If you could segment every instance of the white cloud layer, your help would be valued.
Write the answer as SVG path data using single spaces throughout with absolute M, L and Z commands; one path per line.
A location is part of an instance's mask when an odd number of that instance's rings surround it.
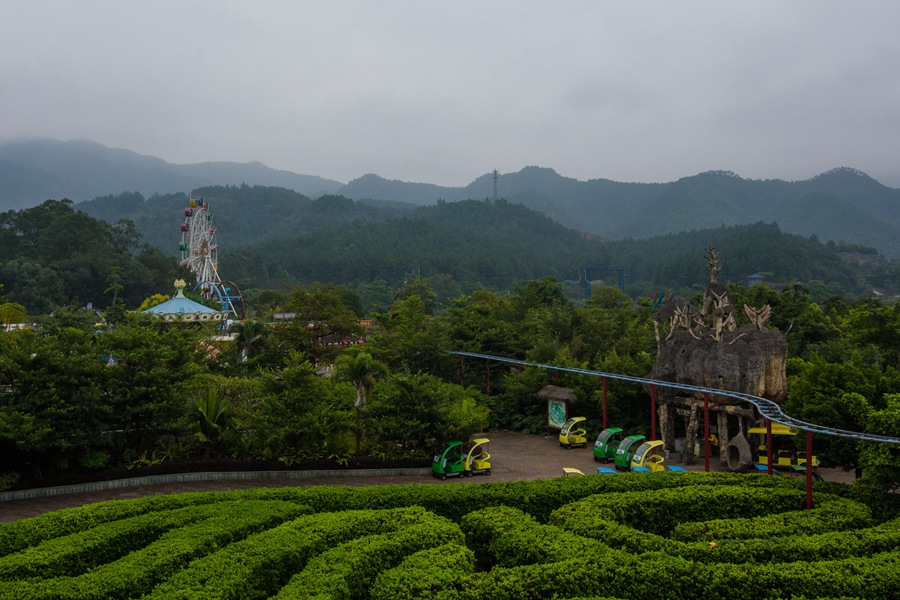
M 419 0 L 233 1 L 11 0 L 0 5 L 0 137 L 84 138 L 181 163 L 215 160 L 260 161 L 272 167 L 347 181 L 370 172 L 392 179 L 461 186 L 494 168 L 507 173 L 531 164 L 553 168 L 565 176 L 647 182 L 666 181 L 712 169 L 727 169 L 752 179 L 805 179 L 838 165 L 858 168 L 889 185 L 900 184 L 894 148 L 900 126 L 900 37 L 896 32 L 900 3 L 884 0 L 855 3 L 834 0 L 643 2 L 501 0 L 437 2 Z

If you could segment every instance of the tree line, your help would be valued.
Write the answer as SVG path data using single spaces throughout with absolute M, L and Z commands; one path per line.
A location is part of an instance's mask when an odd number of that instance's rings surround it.
M 601 415 L 596 381 L 567 375 L 560 380 L 538 369 L 504 370 L 471 363 L 461 377 L 459 363 L 447 350 L 459 350 L 644 377 L 653 365 L 655 346 L 651 318 L 656 306 L 646 297 L 599 285 L 585 302 L 583 281 L 564 281 L 537 268 L 519 280 L 501 272 L 497 289 L 483 285 L 491 270 L 515 272 L 529 258 L 527 240 L 542 240 L 537 249 L 556 256 L 569 251 L 564 230 L 538 214 L 504 202 L 439 203 L 400 229 L 386 228 L 387 222 L 356 222 L 359 235 L 333 240 L 349 265 L 374 246 L 352 246 L 353 240 L 392 238 L 421 261 L 403 280 L 380 278 L 378 253 L 364 263 L 371 271 L 345 283 L 329 279 L 301 283 L 283 266 L 279 288 L 252 288 L 245 298 L 254 316 L 234 328 L 232 342 L 210 343 L 210 330 L 164 326 L 129 311 L 185 273 L 157 249 L 141 244 L 129 220 L 113 226 L 75 210 L 69 201 L 49 201 L 36 208 L 0 214 L 0 428 L 0 470 L 28 477 L 72 469 L 123 466 L 197 456 L 231 456 L 289 464 L 312 459 L 348 460 L 359 455 L 425 460 L 441 441 L 487 426 L 535 432 L 544 428 L 544 407 L 534 393 L 549 382 L 573 387 L 595 427 Z M 830 279 L 788 283 L 782 287 L 728 285 L 734 305 L 773 306 L 772 326 L 786 334 L 790 348 L 788 414 L 823 425 L 885 433 L 894 431 L 900 382 L 900 309 L 895 301 L 852 297 L 839 281 L 861 273 L 836 257 L 843 248 L 781 234 L 776 225 L 760 225 L 602 245 L 610 264 L 625 264 L 628 272 L 664 272 L 668 282 L 682 282 L 674 291 L 700 304 L 703 261 L 699 247 L 692 260 L 680 255 L 701 239 L 716 241 L 730 271 L 782 259 L 787 269 Z M 649 398 L 639 386 L 611 381 L 609 420 L 637 433 L 648 427 Z M 890 448 L 860 448 L 851 440 L 825 439 L 820 456 L 834 464 L 867 469 L 894 461 Z M 469 258 L 442 254 L 429 239 L 442 230 L 471 250 L 471 267 L 454 271 Z M 478 254 L 501 252 L 505 231 L 514 231 L 519 255 L 493 265 Z M 293 321 L 274 321 L 274 313 L 293 313 Z M 327 206 L 352 213 L 354 202 Z M 636 251 L 643 244 L 653 244 L 646 255 Z M 296 255 L 308 247 L 287 244 Z M 10 330 L 22 322 L 36 327 Z
M 422 206 L 325 196 L 314 201 L 289 190 L 259 186 L 220 186 L 197 189 L 191 195 L 207 198 L 220 232 L 220 273 L 246 290 L 289 290 L 294 286 L 326 281 L 354 288 L 361 297 L 374 296 L 373 283 L 380 280 L 396 291 L 413 276 L 426 277 L 444 302 L 480 288 L 506 292 L 517 281 L 551 276 L 572 283 L 567 292 L 573 299 L 584 294 L 586 267 L 598 265 L 623 271 L 626 292 L 634 298 L 672 289 L 685 295 L 706 276 L 695 258 L 708 244 L 718 247 L 729 263 L 724 276 L 741 283 L 750 275 L 761 274 L 770 285 L 780 286 L 800 281 L 819 303 L 833 296 L 871 295 L 875 291 L 889 297 L 900 293 L 900 263 L 884 259 L 872 248 L 783 233 L 775 223 L 717 227 L 643 239 L 604 240 L 560 225 L 537 211 L 503 200 L 470 200 Z M 188 201 L 185 195 L 155 196 L 145 200 L 138 194 L 122 194 L 79 204 L 78 208 L 110 223 L 129 218 L 144 239 L 170 256 L 176 255 L 181 211 Z M 371 308 L 383 311 L 391 295 Z
M 555 278 L 521 281 L 506 295 L 480 289 L 442 306 L 424 278 L 409 283 L 383 313 L 375 313 L 365 328 L 347 299 L 354 296 L 334 283 L 295 287 L 283 301 L 295 318 L 271 323 L 249 320 L 235 327 L 233 341 L 214 342 L 215 330 L 162 324 L 135 313 L 115 322 L 98 322 L 94 313 L 61 310 L 40 319 L 38 328 L 0 332 L 0 470 L 15 477 L 209 457 L 232 457 L 292 464 L 310 460 L 350 461 L 362 457 L 426 461 L 442 443 L 488 428 L 546 432 L 546 407 L 536 392 L 550 383 L 571 388 L 580 400 L 578 407 L 596 436 L 601 424 L 600 388 L 595 378 L 569 373 L 560 377 L 538 368 L 506 369 L 473 361 L 461 372 L 459 359 L 447 350 L 473 351 L 533 362 L 644 377 L 652 367 L 656 343 L 652 323 L 653 305 L 634 301 L 613 287 L 598 288 L 588 303 L 573 304 Z M 771 327 L 786 333 L 790 349 L 788 395 L 783 406 L 789 415 L 821 425 L 895 435 L 900 417 L 900 306 L 873 300 L 816 304 L 801 285 L 775 292 L 762 284 L 749 289 L 732 284 L 728 290 L 734 304 L 772 305 Z M 816 438 L 817 453 L 825 463 L 859 469 L 890 487 L 900 483 L 896 449 L 842 439 Z M 611 380 L 608 391 L 608 421 L 633 433 L 649 433 L 649 396 L 640 385 Z

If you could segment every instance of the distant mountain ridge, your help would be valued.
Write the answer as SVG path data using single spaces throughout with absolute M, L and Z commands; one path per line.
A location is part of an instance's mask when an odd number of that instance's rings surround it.
M 727 171 L 710 171 L 663 184 L 622 183 L 604 179 L 581 181 L 561 176 L 552 169 L 530 166 L 516 173 L 497 176 L 497 196 L 513 203 L 519 203 L 545 214 L 561 224 L 578 230 L 613 239 L 646 238 L 673 233 L 760 222 L 778 223 L 783 232 L 808 236 L 815 235 L 823 241 L 846 242 L 875 248 L 889 258 L 900 258 L 900 190 L 886 187 L 859 170 L 844 167 L 831 170 L 805 181 L 749 180 Z M 419 204 L 428 204 L 439 200 L 453 201 L 493 197 L 493 175 L 486 174 L 465 187 L 453 188 L 389 181 L 370 175 L 350 182 L 339 193 L 353 199 L 394 199 L 419 197 Z
M 900 258 L 900 190 L 884 186 L 861 171 L 849 168 L 837 168 L 804 181 L 749 180 L 727 171 L 709 171 L 667 183 L 625 183 L 604 179 L 577 180 L 560 175 L 552 168 L 528 166 L 518 172 L 498 175 L 496 181 L 497 196 L 543 213 L 562 225 L 610 239 L 643 238 L 687 231 L 761 222 L 778 224 L 783 232 L 817 237 L 823 241 L 845 242 L 874 248 L 889 258 Z M 374 200 L 420 205 L 493 197 L 495 181 L 491 173 L 479 176 L 464 188 L 389 180 L 370 173 L 347 183 L 271 169 L 260 163 L 207 163 L 180 165 L 87 141 L 30 140 L 0 144 L 0 210 L 25 208 L 50 198 L 83 201 L 133 190 L 145 196 L 185 193 L 206 186 L 245 184 L 286 188 L 313 200 L 324 195 L 340 195 L 353 200 Z
M 269 168 L 261 163 L 208 162 L 183 165 L 172 164 L 158 158 L 138 154 L 129 150 L 109 148 L 101 144 L 86 140 L 61 141 L 42 139 L 38 140 L 22 140 L 0 143 L 0 210 L 19 209 L 36 205 L 48 199 L 68 199 L 78 202 L 101 196 L 126 192 L 138 192 L 147 197 L 156 194 L 185 193 L 198 187 L 213 185 L 239 185 L 243 183 L 282 187 L 313 197 L 337 192 L 344 184 L 328 179 Z

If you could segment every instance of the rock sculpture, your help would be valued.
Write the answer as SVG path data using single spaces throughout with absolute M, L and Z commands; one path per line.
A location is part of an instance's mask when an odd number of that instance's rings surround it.
M 655 315 L 658 351 L 651 378 L 702 387 L 748 393 L 775 401 L 784 400 L 787 388 L 786 370 L 787 344 L 783 334 L 766 328 L 771 315 L 771 306 L 755 309 L 745 305 L 744 311 L 750 322 L 737 327 L 734 308 L 728 297 L 727 288 L 717 280 L 725 261 L 720 261 L 715 248 L 707 248 L 706 253 L 710 281 L 704 292 L 703 305 L 699 309 L 684 299 L 675 299 Z M 688 396 L 686 392 L 661 387 L 658 391 L 660 430 L 667 450 L 675 451 L 675 440 L 682 427 L 676 427 L 678 415 L 685 419 L 681 461 L 688 464 L 694 461 L 694 447 L 704 400 L 702 393 Z M 738 439 L 756 418 L 755 409 L 721 397 L 710 398 L 715 416 L 720 458 L 725 458 L 732 431 Z M 749 466 L 749 448 L 745 439 L 736 441 L 737 447 L 744 448 L 740 462 L 742 466 Z M 668 327 L 665 339 L 661 339 L 660 326 Z M 700 440 L 711 433 L 701 432 Z

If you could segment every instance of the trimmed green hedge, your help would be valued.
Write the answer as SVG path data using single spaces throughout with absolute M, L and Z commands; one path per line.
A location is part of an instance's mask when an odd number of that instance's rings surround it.
M 409 514 L 406 519 L 397 519 L 397 529 L 389 533 L 358 538 L 326 551 L 311 560 L 275 597 L 279 599 L 336 598 L 363 598 L 381 572 L 397 566 L 404 558 L 419 551 L 450 543 L 464 544 L 464 537 L 456 523 L 422 510 L 419 514 Z
M 444 600 L 457 597 L 460 589 L 463 584 L 473 572 L 475 557 L 470 549 L 460 544 L 450 543 L 417 552 L 404 559 L 399 566 L 384 571 L 378 575 L 370 591 L 371 600 L 407 600 L 415 598 L 429 598 L 433 600 Z
M 590 511 L 616 522 L 626 524 L 641 531 L 666 536 L 681 523 L 725 518 L 730 519 L 751 517 L 802 508 L 806 496 L 801 490 L 781 489 L 763 489 L 731 486 L 726 487 L 694 486 L 689 488 L 657 490 L 652 493 L 643 492 L 626 492 L 615 494 L 596 495 L 578 502 L 571 503 L 555 512 L 555 516 L 568 511 Z
M 101 524 L 94 528 L 49 540 L 18 553 L 0 557 L 0 581 L 80 575 L 97 566 L 112 562 L 155 541 L 163 534 L 215 516 L 221 509 L 217 504 L 176 509 L 166 512 L 154 512 Z
M 608 477 L 593 476 L 577 477 L 564 477 L 547 480 L 510 482 L 484 482 L 469 486 L 464 481 L 454 481 L 444 485 L 407 485 L 360 487 L 325 486 L 264 488 L 221 493 L 232 499 L 283 500 L 307 505 L 319 512 L 333 512 L 346 510 L 386 509 L 414 505 L 419 505 L 436 514 L 458 522 L 468 513 L 489 506 L 505 505 L 521 509 L 543 523 L 554 510 L 573 501 L 597 494 L 643 491 L 702 486 L 742 487 L 803 490 L 803 482 L 793 478 L 777 478 L 764 475 L 714 472 L 710 473 L 664 473 L 642 474 L 624 473 Z M 179 494 L 189 497 L 193 494 Z
M 168 511 L 187 506 L 192 506 L 236 499 L 227 492 L 199 492 L 195 493 L 145 497 L 140 499 L 107 501 L 75 508 L 64 509 L 32 518 L 0 525 L 0 557 L 37 544 L 43 541 L 86 530 L 102 524 L 152 512 Z
M 774 562 L 815 561 L 868 555 L 900 547 L 900 518 L 872 527 L 833 532 L 832 516 L 839 520 L 845 515 L 852 515 L 843 524 L 854 521 L 852 514 L 867 514 L 868 508 L 842 498 L 820 503 L 819 508 L 791 515 L 821 525 L 822 533 L 814 533 L 810 526 L 806 533 L 781 536 L 774 525 L 756 530 L 761 536 L 755 539 L 702 538 L 693 542 L 684 542 L 636 530 L 632 527 L 608 519 L 591 510 L 572 511 L 563 509 L 552 516 L 551 523 L 573 534 L 593 538 L 613 548 L 635 554 L 658 551 L 700 562 Z M 777 522 L 780 516 L 759 517 Z
M 504 566 L 515 566 L 560 561 L 575 555 L 589 555 L 599 559 L 607 552 L 607 548 L 588 538 L 576 535 L 551 525 L 542 525 L 521 510 L 508 507 L 492 507 L 471 513 L 464 518 L 461 525 L 469 546 L 483 567 Z
M 385 534 L 420 524 L 444 526 L 449 522 L 425 511 L 420 506 L 386 510 L 348 511 L 307 515 L 242 540 L 192 562 L 189 566 L 155 589 L 147 598 L 265 598 L 275 594 L 285 585 L 293 574 L 301 570 L 313 558 L 319 556 L 338 545 L 354 539 Z M 462 537 L 457 526 L 453 525 L 461 543 Z
M 711 597 L 778 598 L 900 597 L 900 518 L 879 524 L 851 488 L 827 484 L 815 488 L 815 509 L 806 512 L 803 481 L 752 474 L 661 474 L 578 477 L 529 482 L 365 487 L 309 487 L 249 490 L 211 494 L 183 494 L 97 504 L 0 526 L 0 599 L 57 598 L 362 598 L 497 599 L 508 598 L 676 598 Z
M 763 516 L 726 519 L 719 518 L 702 522 L 680 523 L 674 527 L 670 537 L 675 540 L 686 541 L 728 539 L 747 539 L 766 538 L 803 534 L 810 535 L 852 529 L 863 529 L 873 525 L 872 513 L 868 508 L 850 500 L 820 497 L 816 507 L 811 510 L 774 511 Z
M 102 565 L 75 576 L 62 576 L 46 579 L 36 577 L 0 583 L 0 599 L 16 600 L 58 598 L 96 599 L 127 598 L 143 595 L 194 559 L 249 535 L 272 527 L 284 521 L 309 512 L 308 508 L 291 503 L 276 501 L 235 501 L 216 503 L 213 516 L 168 532 L 152 543 L 119 559 Z
M 624 555 L 618 561 L 601 561 L 580 557 L 563 561 L 512 568 L 496 568 L 486 573 L 477 573 L 461 584 L 459 593 L 453 597 L 464 600 L 538 600 L 555 596 L 562 598 L 581 595 L 586 591 L 602 596 L 639 599 L 678 600 L 685 598 L 751 598 L 755 599 L 809 597 L 854 597 L 875 599 L 896 598 L 900 587 L 900 553 L 892 552 L 871 557 L 813 563 L 797 563 L 773 565 L 699 565 L 686 560 L 661 554 Z

